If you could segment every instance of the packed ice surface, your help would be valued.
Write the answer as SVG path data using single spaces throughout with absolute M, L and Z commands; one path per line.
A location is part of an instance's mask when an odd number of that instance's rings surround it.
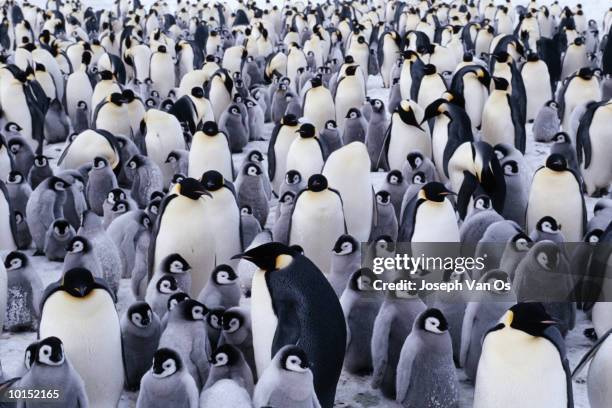
M 343 372 L 338 385 L 335 407 L 400 407 L 400 405 L 384 397 L 370 386 L 371 376 L 357 376 Z M 36 332 L 24 332 L 22 333 L 1 333 L 0 338 L 0 360 L 5 377 L 19 376 L 23 369 L 23 358 L 25 348 L 36 339 Z M 583 335 L 584 330 L 593 326 L 583 312 L 578 310 L 576 326 L 566 337 L 567 353 L 571 368 L 575 367 L 584 353 L 590 349 L 592 342 Z M 543 165 L 549 151 L 550 145 L 534 142 L 531 132 L 531 125 L 527 126 L 527 147 L 525 155 L 532 172 Z M 588 18 L 595 19 L 601 26 L 601 19 L 608 8 L 612 6 L 612 2 L 608 0 L 578 0 L 566 1 L 560 0 L 560 5 L 573 5 L 581 2 Z M 45 285 L 57 280 L 61 276 L 62 263 L 48 261 L 44 256 L 31 258 Z M 586 385 L 586 369 L 581 374 L 573 381 L 574 403 L 575 408 L 589 408 Z M 120 317 L 134 300 L 129 279 L 122 279 L 119 290 L 117 307 Z M 462 408 L 472 407 L 473 386 L 466 378 L 462 370 L 457 368 L 460 384 L 460 402 Z M 387 102 L 389 91 L 383 88 L 380 76 L 375 77 L 371 76 L 368 81 L 368 96 Z M 267 142 L 250 142 L 242 154 L 233 154 L 234 164 L 239 165 L 248 151 L 256 148 L 265 154 L 267 150 Z M 135 407 L 137 393 L 124 391 L 119 406 L 121 408 Z M 62 150 L 63 144 L 45 146 L 45 154 L 51 157 L 53 165 Z M 86 0 L 82 3 L 101 9 L 112 7 L 113 2 L 106 0 Z M 371 180 L 375 189 L 382 183 L 385 173 L 371 173 Z M 590 217 L 596 200 L 586 196 L 587 209 Z M 269 138 L 273 125 L 268 122 L 265 126 L 265 138 Z M 40 0 L 35 0 L 30 2 L 42 6 L 47 2 Z M 274 219 L 275 207 L 271 207 L 269 219 Z M 513 5 L 526 4 L 529 1 L 512 1 Z M 144 5 L 151 4 L 152 0 L 143 0 Z M 539 1 L 539 4 L 549 4 L 553 1 Z M 171 0 L 167 4 L 176 3 Z M 27 253 L 32 256 L 32 250 Z

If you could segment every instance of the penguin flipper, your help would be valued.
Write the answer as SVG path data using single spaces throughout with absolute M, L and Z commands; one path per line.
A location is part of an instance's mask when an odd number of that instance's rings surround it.
M 397 365 L 396 386 L 396 401 L 400 403 L 404 400 L 409 389 L 412 371 L 412 366 L 418 351 L 416 345 L 409 339 L 407 339 L 402 347 L 399 360 Z
M 379 388 L 387 368 L 388 360 L 388 356 L 389 338 L 393 316 L 388 310 L 386 314 L 382 313 L 385 309 L 381 309 L 374 323 L 371 345 L 372 360 L 373 364 L 372 385 L 373 388 Z
M 511 113 L 511 117 L 514 128 L 514 144 L 517 149 L 523 154 L 525 154 L 526 140 L 525 123 L 521 120 L 518 108 L 513 102 L 513 98 L 509 95 L 507 95 L 508 104 L 510 108 Z
M 458 193 L 457 198 L 457 210 L 462 220 L 465 219 L 467 212 L 469 204 L 470 199 L 472 195 L 478 188 L 479 184 L 475 176 L 467 171 L 463 172 L 464 177 L 463 182 Z
M 280 122 L 275 125 L 275 126 L 271 134 L 271 137 L 269 141 L 267 157 L 268 161 L 268 174 L 271 182 L 272 180 L 273 182 L 276 168 L 276 159 L 274 149 L 275 145 L 282 123 Z
M 377 168 L 382 168 L 385 172 L 390 170 L 388 162 L 388 151 L 390 143 L 391 132 L 392 126 L 392 119 L 389 124 L 385 133 L 383 144 L 376 165 Z
M 465 309 L 465 313 L 462 325 L 461 345 L 460 347 L 459 366 L 464 368 L 467 359 L 467 355 L 469 351 L 469 347 L 470 343 L 474 320 L 476 314 L 476 310 L 477 302 L 469 302 Z
M 596 102 L 592 102 L 587 105 L 587 109 L 579 121 L 579 125 L 576 136 L 576 150 L 578 162 L 582 165 L 583 159 L 583 153 L 584 155 L 584 169 L 588 168 L 590 165 L 592 150 L 590 138 L 590 127 L 597 108 L 602 105 Z
M 612 329 L 610 329 L 602 336 L 598 340 L 582 358 L 573 371 L 570 377 L 573 379 L 584 369 L 587 364 L 597 353 L 600 348 L 603 344 L 612 334 Z

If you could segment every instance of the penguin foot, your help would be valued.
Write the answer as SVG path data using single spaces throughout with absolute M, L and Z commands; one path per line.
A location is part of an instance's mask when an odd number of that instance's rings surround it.
M 589 339 L 593 341 L 596 341 L 598 338 L 594 328 L 588 328 L 584 330 L 583 334 Z

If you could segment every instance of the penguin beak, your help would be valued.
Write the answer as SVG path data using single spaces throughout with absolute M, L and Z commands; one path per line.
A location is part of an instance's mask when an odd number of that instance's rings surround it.
M 83 297 L 86 295 L 87 291 L 87 287 L 82 285 L 81 285 L 74 288 L 77 293 L 79 297 Z

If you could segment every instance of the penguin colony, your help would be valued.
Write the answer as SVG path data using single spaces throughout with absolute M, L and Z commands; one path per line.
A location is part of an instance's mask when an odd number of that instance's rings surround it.
M 341 373 L 365 377 L 379 395 L 376 406 L 460 407 L 458 368 L 474 386 L 473 407 L 573 407 L 572 378 L 564 339 L 575 327 L 577 308 L 587 313 L 594 327 L 584 333 L 595 343 L 574 370 L 574 378 L 587 366 L 588 403 L 594 408 L 612 407 L 612 309 L 605 279 L 595 290 L 584 283 L 609 273 L 612 243 L 612 101 L 612 8 L 594 20 L 579 5 L 455 0 L 287 2 L 283 5 L 240 0 L 234 8 L 223 2 L 179 1 L 175 9 L 162 0 L 146 6 L 138 0 L 118 0 L 113 7 L 97 11 L 76 0 L 48 1 L 45 8 L 10 0 L 0 4 L 0 277 L 0 331 L 37 333 L 35 341 L 23 350 L 23 367 L 16 373 L 0 372 L 0 392 L 31 388 L 61 389 L 63 407 L 117 407 L 124 390 L 136 392 L 136 407 L 333 407 Z M 449 280 L 510 283 L 511 290 L 487 290 L 477 301 L 399 291 L 374 292 L 375 275 L 362 265 L 362 254 L 393 257 L 396 243 L 452 242 L 467 257 L 487 253 L 486 270 L 445 277 Z M 583 302 L 534 302 L 539 292 L 550 291 L 551 281 L 561 294 L 580 289 Z M 62 274 L 55 280 L 39 271 L 41 257 L 58 264 Z M 534 173 L 525 157 L 536 149 L 548 151 Z M 380 82 L 389 98 L 373 97 L 371 82 Z M 565 272 L 544 282 L 537 279 L 559 268 Z M 585 197 L 598 197 L 592 213 Z

